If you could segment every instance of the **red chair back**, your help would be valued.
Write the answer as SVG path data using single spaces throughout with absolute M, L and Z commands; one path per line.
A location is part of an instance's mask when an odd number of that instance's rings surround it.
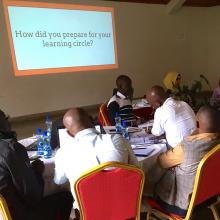
M 194 186 L 193 192 L 189 206 L 186 218 L 186 219 L 193 213 L 189 213 L 195 205 L 198 205 L 216 195 L 220 195 L 220 173 L 218 169 L 220 166 L 220 144 L 219 144 L 207 153 L 200 162 L 197 171 Z
M 107 107 L 107 103 L 104 103 L 100 106 L 98 116 L 99 121 L 102 126 L 111 126 L 110 120 L 109 119 Z
M 198 204 L 199 204 L 205 201 L 211 197 L 216 195 L 220 194 L 220 173 L 218 170 L 219 167 L 220 169 L 220 144 L 219 147 L 214 149 L 213 153 L 209 152 L 212 153 L 206 159 L 203 165 L 202 166 L 200 176 L 195 203 Z
M 74 187 L 77 196 L 77 200 L 80 208 L 81 219 L 86 220 L 118 220 L 135 219 L 139 219 L 141 198 L 143 189 L 144 177 L 143 171 L 133 166 L 120 163 L 113 162 L 109 162 L 102 165 L 102 164 L 96 167 L 78 179 Z M 115 167 L 112 169 L 104 170 L 110 167 Z
M 153 110 L 152 107 L 140 107 L 142 108 L 137 108 L 133 109 L 133 114 L 138 117 L 146 120 L 146 121 L 150 119 L 152 119 L 152 114 Z

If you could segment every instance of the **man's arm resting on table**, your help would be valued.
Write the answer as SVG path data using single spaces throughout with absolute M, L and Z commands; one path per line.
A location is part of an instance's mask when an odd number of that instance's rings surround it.
M 178 144 L 177 146 L 163 153 L 158 156 L 157 160 L 159 164 L 162 168 L 170 168 L 178 165 L 182 163 L 184 158 L 184 154 L 183 149 L 181 144 Z
M 61 147 L 57 152 L 55 156 L 55 167 L 54 182 L 58 185 L 64 184 L 67 180 L 67 178 L 65 174 L 63 166 L 65 162 L 65 157 L 62 151 Z
M 161 112 L 158 108 L 155 112 L 153 125 L 151 131 L 152 134 L 156 136 L 160 136 L 164 134 L 165 132 L 164 127 L 164 123 L 165 123 L 161 117 L 162 112 Z M 164 120 L 166 121 L 165 118 Z

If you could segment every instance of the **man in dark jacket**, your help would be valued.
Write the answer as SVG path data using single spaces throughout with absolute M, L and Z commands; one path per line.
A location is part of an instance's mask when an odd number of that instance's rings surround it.
M 109 101 L 107 105 L 107 108 L 110 121 L 111 125 L 115 125 L 115 121 L 116 113 L 120 115 L 117 116 L 120 116 L 123 121 L 126 121 L 126 124 L 129 126 L 136 124 L 136 118 L 133 113 L 132 103 L 133 91 L 132 84 L 132 80 L 126 75 L 120 75 L 116 80 L 117 89 L 113 91 L 113 95 Z
M 42 178 L 42 174 L 44 170 L 44 164 L 40 161 L 34 161 L 31 165 L 26 150 L 23 145 L 19 144 L 16 139 L 15 133 L 11 131 L 9 123 L 4 113 L 0 109 L 0 193 L 5 199 L 9 208 L 9 210 L 13 220 L 50 220 L 54 220 L 58 215 L 61 219 L 65 220 L 69 219 L 71 209 L 73 200 L 71 194 L 68 192 L 57 193 L 43 198 L 44 183 Z

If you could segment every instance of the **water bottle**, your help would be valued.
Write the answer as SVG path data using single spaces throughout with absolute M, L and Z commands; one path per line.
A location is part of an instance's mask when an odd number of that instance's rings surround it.
M 52 150 L 50 142 L 50 133 L 47 131 L 45 131 L 43 135 L 44 139 L 44 153 L 43 155 L 45 159 L 51 158 L 52 156 Z
M 52 125 L 52 120 L 50 116 L 47 116 L 45 122 L 46 126 L 46 130 L 49 134 L 49 137 L 51 137 Z
M 128 129 L 126 123 L 126 121 L 123 121 L 122 124 L 122 128 L 121 126 L 122 131 L 122 135 L 125 139 L 129 140 L 129 136 Z
M 41 129 L 39 128 L 38 127 L 36 131 L 37 145 L 37 153 L 40 157 L 41 156 L 44 154 L 44 141 Z
M 122 129 L 121 122 L 121 118 L 118 112 L 116 112 L 115 121 L 115 125 L 116 133 L 121 133 Z

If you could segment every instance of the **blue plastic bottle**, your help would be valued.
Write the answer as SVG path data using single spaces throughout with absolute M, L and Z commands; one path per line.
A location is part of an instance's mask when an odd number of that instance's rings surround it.
M 121 133 L 122 131 L 121 118 L 118 112 L 116 112 L 115 121 L 115 125 L 116 133 Z
M 50 116 L 47 116 L 45 122 L 46 126 L 46 130 L 49 134 L 49 137 L 51 137 L 52 125 L 52 120 Z
M 44 139 L 44 153 L 43 155 L 45 159 L 51 158 L 52 156 L 52 149 L 50 143 L 50 137 L 48 131 L 45 131 L 43 135 Z
M 41 128 L 37 128 L 36 132 L 37 140 L 37 153 L 39 156 L 43 156 L 44 152 L 44 141 L 42 133 Z
M 129 136 L 128 129 L 126 123 L 126 121 L 123 121 L 122 124 L 122 135 L 125 139 L 129 140 Z

